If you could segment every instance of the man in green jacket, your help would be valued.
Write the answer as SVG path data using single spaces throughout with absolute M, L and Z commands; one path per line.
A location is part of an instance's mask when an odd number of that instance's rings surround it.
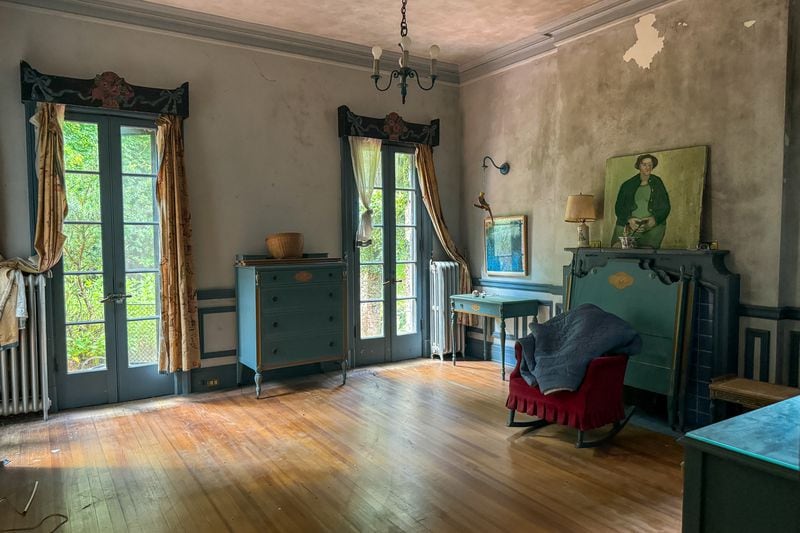
M 666 221 L 671 209 L 668 193 L 661 178 L 651 172 L 658 166 L 658 159 L 649 153 L 637 157 L 635 167 L 640 173 L 622 183 L 617 198 L 615 206 L 615 214 L 617 219 L 611 246 L 617 246 L 619 237 L 623 235 L 627 225 L 629 234 L 635 235 L 637 247 L 660 248 L 666 229 Z

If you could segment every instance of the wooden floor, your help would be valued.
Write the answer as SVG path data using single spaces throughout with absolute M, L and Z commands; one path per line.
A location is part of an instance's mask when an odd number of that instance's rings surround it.
M 0 427 L 0 456 L 12 460 L 0 473 L 0 496 L 23 508 L 36 480 L 40 487 L 26 518 L 15 516 L 7 504 L 0 503 L 0 529 L 33 525 L 50 513 L 63 513 L 70 518 L 60 531 L 192 531 L 483 531 L 676 531 L 680 529 L 682 448 L 670 437 L 628 425 L 607 449 L 575 449 L 575 431 L 553 425 L 536 432 L 504 427 L 506 384 L 501 381 L 496 363 L 468 361 L 456 367 L 427 360 L 352 371 L 344 388 L 338 374 L 321 374 L 279 384 L 266 382 L 266 399 L 254 400 L 254 387 L 62 412 L 47 421 L 24 421 Z M 38 531 L 51 531 L 59 519 L 50 517 Z

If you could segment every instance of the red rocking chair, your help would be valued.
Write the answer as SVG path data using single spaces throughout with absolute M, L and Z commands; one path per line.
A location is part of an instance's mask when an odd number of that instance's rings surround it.
M 522 358 L 522 346 L 518 341 L 515 346 L 516 366 L 509 378 L 509 395 L 506 403 L 509 413 L 507 426 L 539 428 L 554 423 L 570 426 L 578 430 L 578 439 L 575 446 L 581 448 L 598 446 L 610 440 L 627 424 L 633 412 L 632 407 L 626 415 L 622 399 L 624 377 L 627 363 L 627 355 L 609 355 L 596 358 L 590 362 L 583 381 L 577 391 L 561 391 L 543 395 L 538 386 L 530 387 L 520 375 L 520 366 Z M 602 436 L 590 441 L 585 440 L 584 432 L 602 427 L 613 423 L 613 427 Z M 536 421 L 514 422 L 516 411 L 537 417 Z

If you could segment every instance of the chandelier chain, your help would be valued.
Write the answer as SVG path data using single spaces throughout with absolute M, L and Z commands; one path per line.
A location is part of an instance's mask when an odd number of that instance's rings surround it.
M 402 5 L 401 10 L 402 18 L 400 26 L 400 33 L 401 37 L 407 36 L 408 30 L 406 19 L 406 8 L 407 0 L 402 0 Z

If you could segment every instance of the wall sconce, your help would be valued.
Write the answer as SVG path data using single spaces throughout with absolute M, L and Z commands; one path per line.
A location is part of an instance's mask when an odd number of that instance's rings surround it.
M 569 195 L 565 213 L 565 222 L 579 223 L 577 230 L 579 247 L 588 247 L 590 244 L 589 233 L 589 229 L 585 222 L 596 220 L 596 214 L 593 201 L 594 197 L 590 195 L 577 194 L 579 195 Z
M 485 170 L 489 166 L 485 163 L 488 159 L 494 167 L 499 170 L 500 174 L 504 175 L 508 174 L 510 170 L 510 166 L 508 162 L 506 162 L 499 166 L 495 163 L 491 157 L 487 155 L 483 158 L 482 168 Z

